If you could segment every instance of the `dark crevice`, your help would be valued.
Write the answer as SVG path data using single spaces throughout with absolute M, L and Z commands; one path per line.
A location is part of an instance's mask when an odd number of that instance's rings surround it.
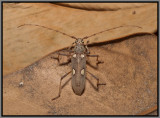
M 132 7 L 118 8 L 113 8 L 115 9 L 111 8 L 105 8 L 107 7 L 103 8 L 88 8 L 90 7 L 86 8 L 88 7 L 73 6 L 66 4 L 56 3 L 52 3 L 50 4 L 54 4 L 65 7 L 70 8 L 78 9 L 88 11 L 116 11 L 120 10 L 129 9 L 138 8 L 146 6 L 147 5 L 139 6 Z
M 132 38 L 139 36 L 143 36 L 147 34 L 148 35 L 154 35 L 155 37 L 155 34 L 145 33 L 139 33 L 135 34 L 124 37 L 114 40 L 102 42 L 93 43 L 88 45 L 90 47 L 96 46 L 100 46 L 108 44 L 114 44 L 112 43 L 116 44 L 114 43 L 119 43 L 125 40 L 129 40 L 127 39 Z

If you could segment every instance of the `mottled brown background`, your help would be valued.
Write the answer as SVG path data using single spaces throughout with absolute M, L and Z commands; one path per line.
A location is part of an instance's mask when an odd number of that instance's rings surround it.
M 43 3 L 4 3 L 3 6 L 3 86 L 3 114 L 6 115 L 131 115 L 140 114 L 149 109 L 156 110 L 157 100 L 157 36 L 152 34 L 157 32 L 157 3 L 97 3 L 63 3 L 59 4 Z M 100 59 L 105 62 L 96 69 L 89 66 L 86 68 L 100 79 L 100 82 L 106 82 L 106 86 L 101 86 L 98 92 L 94 90 L 89 82 L 86 83 L 86 90 L 82 96 L 76 96 L 71 89 L 70 82 L 63 88 L 61 97 L 54 101 L 50 100 L 58 94 L 58 91 L 60 77 L 70 70 L 70 66 L 59 66 L 56 60 L 49 58 L 56 55 L 55 51 L 58 51 L 71 45 L 74 40 L 52 31 L 32 26 L 28 26 L 17 28 L 20 25 L 29 23 L 37 24 L 53 28 L 78 37 L 84 37 L 105 29 L 125 25 L 134 25 L 142 27 L 144 29 L 140 29 L 133 27 L 126 27 L 110 31 L 96 36 L 90 39 L 90 46 L 91 53 L 100 55 Z M 89 58 L 92 65 L 95 65 L 95 59 Z M 19 87 L 20 81 L 24 81 L 24 87 Z M 96 84 L 95 80 L 89 76 L 92 82 Z M 61 61 L 65 61 L 65 58 L 61 57 Z M 63 82 L 67 81 L 67 77 Z

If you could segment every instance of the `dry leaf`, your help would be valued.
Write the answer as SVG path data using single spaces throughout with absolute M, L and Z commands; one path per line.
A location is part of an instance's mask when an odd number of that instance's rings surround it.
M 74 40 L 68 37 L 52 31 L 45 29 L 33 26 L 26 26 L 19 28 L 16 27 L 25 24 L 37 24 L 56 29 L 58 30 L 77 37 L 84 37 L 103 30 L 123 25 L 134 25 L 142 27 L 143 29 L 138 28 L 134 27 L 126 27 L 113 30 L 96 36 L 89 39 L 91 43 L 97 42 L 102 42 L 106 41 L 113 40 L 123 37 L 136 33 L 145 32 L 152 33 L 157 30 L 157 3 L 152 3 L 144 5 L 137 7 L 132 7 L 129 9 L 122 9 L 114 11 L 89 11 L 77 9 L 69 8 L 53 4 L 47 3 L 17 3 L 13 4 L 9 3 L 3 3 L 3 74 L 6 75 L 21 69 L 31 64 L 45 56 L 57 50 L 70 46 Z M 138 4 L 134 5 L 138 6 Z
M 58 92 L 60 79 L 63 75 L 71 70 L 71 67 L 67 66 L 59 66 L 57 60 L 50 58 L 58 55 L 55 53 L 51 54 L 48 56 L 30 66 L 27 67 L 20 71 L 15 72 L 4 77 L 3 84 L 3 114 L 6 115 L 134 115 L 143 111 L 157 104 L 157 38 L 156 36 L 141 34 L 142 35 L 134 36 L 135 35 L 108 43 L 104 43 L 90 46 L 91 54 L 97 54 L 100 56 L 100 60 L 104 61 L 104 63 L 99 65 L 97 69 L 87 65 L 87 70 L 92 73 L 100 79 L 100 83 L 106 83 L 106 85 L 100 86 L 98 92 L 94 90 L 90 83 L 86 80 L 86 87 L 84 92 L 82 96 L 76 96 L 72 90 L 70 81 L 62 90 L 61 97 L 54 101 L 51 101 L 51 99 L 57 96 Z M 95 66 L 96 58 L 89 58 L 91 65 Z M 91 81 L 96 86 L 96 80 L 87 74 L 87 76 Z M 67 76 L 62 82 L 63 85 L 71 76 Z M 64 60 L 62 56 L 61 63 Z M 23 82 L 20 86 L 18 85 Z
M 120 10 L 124 9 L 123 10 L 136 8 L 140 7 L 144 7 L 145 6 L 150 5 L 150 3 L 58 3 L 56 4 L 61 5 L 73 8 L 77 8 L 85 10 L 89 10 L 104 11 L 113 11 Z

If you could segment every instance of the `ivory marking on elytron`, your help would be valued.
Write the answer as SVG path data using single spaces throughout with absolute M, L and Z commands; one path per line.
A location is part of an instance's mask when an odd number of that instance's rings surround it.
M 73 75 L 75 75 L 75 69 L 73 69 Z
M 84 69 L 81 70 L 81 75 L 84 75 Z
M 74 54 L 73 57 L 76 58 L 76 54 Z
M 81 58 L 84 58 L 84 54 L 81 54 Z

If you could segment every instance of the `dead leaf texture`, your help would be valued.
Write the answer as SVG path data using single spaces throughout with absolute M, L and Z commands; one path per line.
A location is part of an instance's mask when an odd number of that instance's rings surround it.
M 98 68 L 95 66 L 96 58 L 92 57 L 86 59 L 90 62 L 90 65 L 87 65 L 87 70 L 100 79 L 99 83 L 105 83 L 107 84 L 99 87 L 99 91 L 95 91 L 91 83 L 95 86 L 97 81 L 91 76 L 88 73 L 87 76 L 90 81 L 86 80 L 86 84 L 84 93 L 80 96 L 75 95 L 72 89 L 70 80 L 68 81 L 71 76 L 70 74 L 62 80 L 62 85 L 65 85 L 62 90 L 61 97 L 52 102 L 51 99 L 57 96 L 59 87 L 60 79 L 62 76 L 71 70 L 71 64 L 59 66 L 56 59 L 51 59 L 51 57 L 56 57 L 58 53 L 53 53 L 31 65 L 19 71 L 6 75 L 3 79 L 3 114 L 6 115 L 134 115 L 142 113 L 146 110 L 151 108 L 157 104 L 157 37 L 152 35 L 140 34 L 136 36 L 134 35 L 108 42 L 91 45 L 89 47 L 91 54 L 99 54 L 99 60 L 105 61 L 103 64 L 99 64 Z M 63 56 L 60 57 L 60 63 L 64 62 L 68 59 Z M 23 87 L 18 85 L 23 82 Z M 65 53 L 62 49 L 61 53 Z
M 107 29 L 124 25 L 135 25 L 143 28 L 131 27 L 125 27 L 117 29 L 100 34 L 93 37 L 89 38 L 90 44 L 104 42 L 118 39 L 120 38 L 138 33 L 153 33 L 157 31 L 157 3 L 149 3 L 145 4 L 141 3 L 130 4 L 124 3 L 125 4 L 119 3 L 115 4 L 111 3 L 96 4 L 97 9 L 113 9 L 106 11 L 93 11 L 78 9 L 62 6 L 56 4 L 44 3 L 3 3 L 3 76 L 8 74 L 24 68 L 25 67 L 32 64 L 43 57 L 53 52 L 67 47 L 71 45 L 75 41 L 70 38 L 59 33 L 47 30 L 39 27 L 31 26 L 26 26 L 19 28 L 16 27 L 25 24 L 36 24 L 41 25 L 55 29 L 77 37 L 83 37 L 88 36 L 100 31 Z M 95 8 L 95 4 L 90 3 L 85 4 L 81 3 L 76 4 L 70 4 L 68 5 L 77 6 L 90 8 Z

